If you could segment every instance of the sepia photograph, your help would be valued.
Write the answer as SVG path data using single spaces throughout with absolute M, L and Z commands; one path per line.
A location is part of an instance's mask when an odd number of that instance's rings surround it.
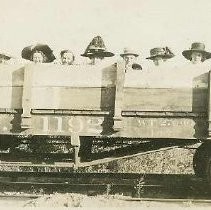
M 211 209 L 211 0 L 205 0 L 33 0 L 0 0 L 0 153 L 0 209 L 60 209 L 80 208 L 85 209 L 105 208 L 110 209 Z

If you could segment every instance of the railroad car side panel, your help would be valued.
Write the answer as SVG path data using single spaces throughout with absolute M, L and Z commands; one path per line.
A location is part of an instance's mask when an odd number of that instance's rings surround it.
M 208 82 L 208 73 L 194 72 L 194 75 L 188 77 L 174 72 L 174 74 L 167 74 L 163 72 L 159 74 L 153 72 L 151 73 L 136 72 L 132 74 L 125 75 L 125 81 L 123 89 L 123 97 L 119 97 L 120 111 L 120 120 L 122 127 L 119 131 L 113 130 L 114 120 L 113 115 L 115 110 L 117 70 L 115 65 L 94 70 L 90 67 L 79 67 L 63 68 L 59 66 L 43 65 L 29 65 L 26 72 L 23 68 L 4 69 L 0 71 L 3 76 L 3 81 L 0 80 L 0 95 L 6 99 L 0 102 L 0 133 L 5 134 L 56 135 L 71 135 L 72 132 L 77 132 L 81 135 L 90 136 L 112 136 L 117 137 L 140 138 L 206 138 L 207 126 Z M 21 118 L 23 108 L 26 120 L 30 120 L 32 124 L 27 124 L 27 129 L 21 129 Z M 27 74 L 32 76 L 29 81 L 31 81 L 29 86 L 24 87 L 27 78 Z M 127 78 L 134 78 L 134 82 L 130 80 Z M 73 114 L 74 110 L 79 112 Z M 22 91 L 27 87 L 27 91 Z M 175 76 L 175 80 L 171 77 Z M 23 93 L 28 93 L 23 96 Z
M 123 111 L 161 111 L 184 112 L 206 112 L 207 108 L 207 88 L 164 88 L 144 88 L 146 89 L 140 88 L 124 88 L 124 94 Z
M 203 139 L 207 137 L 207 123 L 204 117 L 142 117 L 123 117 L 122 121 L 123 125 L 123 129 L 116 133 L 113 129 L 113 121 L 112 116 L 106 115 L 84 115 L 86 116 L 74 115 L 46 114 L 45 115 L 39 114 L 32 115 L 32 127 L 30 132 L 21 129 L 20 126 L 21 114 L 0 114 L 0 134 L 16 134 L 24 135 L 30 133 L 33 135 L 45 135 L 68 136 L 75 132 L 83 136 L 98 136 L 138 138 L 166 138 L 189 139 L 194 139 L 199 138 Z

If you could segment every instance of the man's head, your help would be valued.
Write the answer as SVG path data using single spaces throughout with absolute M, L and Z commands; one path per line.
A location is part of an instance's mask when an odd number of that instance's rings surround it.
M 139 55 L 135 52 L 132 50 L 128 48 L 124 48 L 124 52 L 121 54 L 119 55 L 124 59 L 126 67 L 132 67 L 133 63 L 137 60 L 136 59 Z
M 75 57 L 73 53 L 71 51 L 67 50 L 63 50 L 63 52 L 62 50 L 60 54 L 61 56 L 62 65 L 72 65 L 75 59 Z
M 132 66 L 132 65 L 135 61 L 136 60 L 136 56 L 132 54 L 128 54 L 128 55 L 123 56 L 124 61 L 125 59 L 125 64 L 128 66 Z

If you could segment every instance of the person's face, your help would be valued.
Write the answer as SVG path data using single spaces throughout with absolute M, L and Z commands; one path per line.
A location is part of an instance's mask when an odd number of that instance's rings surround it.
M 34 63 L 43 63 L 44 62 L 44 58 L 42 54 L 43 53 L 37 52 L 36 51 L 33 55 L 32 60 Z
M 8 59 L 3 58 L 5 57 L 0 57 L 0 63 L 5 63 Z
M 91 60 L 91 64 L 94 65 L 99 63 L 105 58 L 101 57 L 92 57 Z
M 124 56 L 125 64 L 128 66 L 132 66 L 132 65 L 134 62 L 136 58 L 134 55 L 126 55 Z
M 202 61 L 202 57 L 203 59 L 202 53 L 198 52 L 193 52 L 191 56 L 191 62 L 194 64 L 201 63 Z
M 156 67 L 157 66 L 159 66 L 162 62 L 163 64 L 164 59 L 163 61 L 162 57 L 155 57 L 153 60 L 153 61 Z
M 73 63 L 74 59 L 74 55 L 73 54 L 69 52 L 70 53 L 66 52 L 68 53 L 64 53 L 62 56 L 62 64 L 65 65 L 71 65 Z

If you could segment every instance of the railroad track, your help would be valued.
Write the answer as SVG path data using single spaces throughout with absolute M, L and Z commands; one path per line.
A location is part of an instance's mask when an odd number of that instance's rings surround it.
M 206 183 L 192 175 L 166 175 L 154 174 L 108 173 L 70 173 L 60 172 L 62 173 L 54 172 L 8 172 L 2 171 L 0 174 L 0 191 L 3 192 L 8 191 L 17 192 L 34 193 L 37 195 L 45 193 L 65 192 L 72 193 L 80 193 L 90 195 L 97 195 L 101 194 L 108 195 L 114 195 L 116 194 L 128 196 L 134 199 L 146 198 L 159 199 L 196 199 L 207 200 L 211 199 L 211 194 L 207 187 Z
M 129 201 L 134 201 L 132 202 L 141 201 L 157 202 L 172 202 L 176 203 L 183 202 L 201 203 L 211 203 L 211 198 L 210 200 L 206 199 L 186 199 L 180 198 L 176 199 L 160 198 L 119 198 L 120 200 Z
M 8 200 L 6 199 L 13 200 L 11 199 L 16 200 L 27 200 L 36 199 L 40 197 L 41 197 L 41 195 L 25 194 L 0 194 L 0 200 Z

